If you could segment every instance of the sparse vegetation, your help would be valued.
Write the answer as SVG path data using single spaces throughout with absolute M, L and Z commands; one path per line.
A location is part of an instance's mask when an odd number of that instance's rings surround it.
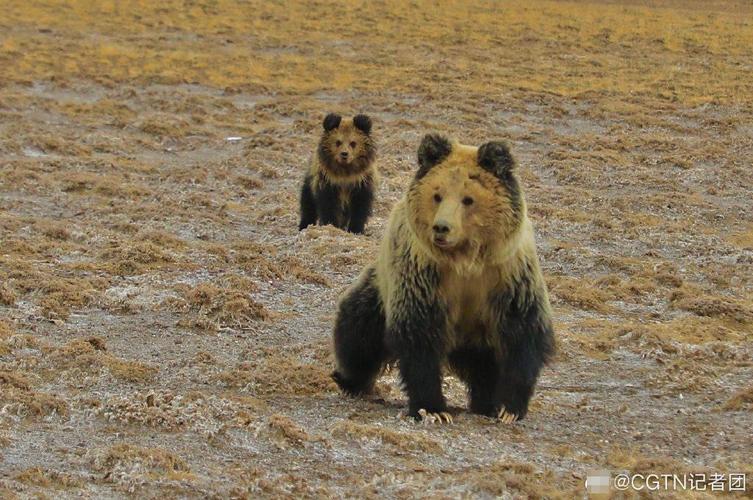
M 744 1 L 570 2 L 435 3 L 424 0 L 351 5 L 307 2 L 116 2 L 7 0 L 0 16 L 0 459 L 0 498 L 76 496 L 207 497 L 558 497 L 582 496 L 585 472 L 594 468 L 640 472 L 748 472 L 748 489 L 753 478 L 750 455 L 753 312 L 753 115 L 750 49 L 753 44 L 752 4 Z M 447 132 L 470 144 L 496 138 L 508 139 L 518 159 L 554 311 L 560 351 L 553 367 L 544 371 L 528 417 L 520 425 L 506 426 L 466 413 L 464 387 L 452 376 L 444 381 L 456 424 L 439 427 L 416 425 L 399 413 L 405 404 L 394 370 L 386 372 L 373 397 L 353 402 L 338 394 L 331 379 L 330 333 L 338 297 L 376 252 L 387 215 L 414 173 L 417 142 L 428 129 Z M 365 111 L 374 119 L 380 177 L 374 215 L 362 236 L 325 226 L 296 231 L 299 183 L 319 135 L 322 117 L 332 110 L 348 116 Z

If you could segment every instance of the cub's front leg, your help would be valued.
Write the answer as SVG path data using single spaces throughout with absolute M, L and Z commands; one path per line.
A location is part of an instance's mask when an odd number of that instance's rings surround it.
M 353 189 L 350 195 L 350 219 L 348 225 L 348 231 L 354 233 L 363 233 L 365 225 L 372 212 L 372 208 L 374 196 L 374 189 L 373 182 L 370 178 L 368 181 L 358 185 Z
M 325 180 L 321 180 L 316 195 L 316 203 L 318 219 L 320 225 L 331 225 L 342 228 L 338 220 L 341 209 L 339 195 L 339 188 L 331 184 Z

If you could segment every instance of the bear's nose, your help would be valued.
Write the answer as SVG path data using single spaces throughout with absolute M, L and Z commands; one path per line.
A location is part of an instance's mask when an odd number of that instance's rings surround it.
M 341 158 L 346 159 L 348 158 L 349 153 L 346 151 L 344 151 L 340 153 Z
M 445 234 L 449 232 L 450 228 L 449 224 L 444 221 L 438 221 L 433 225 L 433 229 L 435 233 L 440 234 Z

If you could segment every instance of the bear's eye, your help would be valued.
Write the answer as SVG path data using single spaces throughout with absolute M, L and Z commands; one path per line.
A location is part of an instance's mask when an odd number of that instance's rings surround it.
M 464 197 L 462 201 L 462 202 L 465 206 L 469 206 L 473 204 L 474 202 L 473 198 L 469 197 Z
M 442 201 L 442 196 L 438 194 L 434 194 L 434 198 L 433 196 L 434 201 L 438 203 Z
M 356 142 L 355 141 L 351 141 L 350 143 L 350 147 L 353 148 L 357 147 L 356 146 Z
M 342 145 L 342 141 L 341 140 L 337 140 L 335 143 L 337 147 L 340 147 Z

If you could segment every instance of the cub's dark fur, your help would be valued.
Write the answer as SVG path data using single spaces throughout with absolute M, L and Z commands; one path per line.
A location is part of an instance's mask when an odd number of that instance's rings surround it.
M 351 119 L 345 119 L 335 114 L 328 114 L 323 121 L 323 131 L 316 154 L 312 158 L 310 166 L 303 183 L 300 199 L 300 218 L 299 231 L 315 223 L 322 225 L 330 224 L 353 233 L 362 233 L 368 218 L 371 214 L 376 180 L 376 170 L 374 164 L 376 150 L 371 134 L 372 122 L 368 116 L 360 114 Z
M 409 414 L 418 419 L 424 413 L 448 417 L 442 389 L 442 369 L 450 369 L 468 385 L 470 411 L 510 422 L 525 417 L 541 367 L 552 357 L 555 347 L 548 295 L 537 256 L 532 225 L 527 216 L 525 200 L 508 146 L 501 142 L 489 142 L 478 148 L 454 143 L 438 135 L 426 135 L 418 151 L 419 168 L 404 198 L 394 207 L 377 261 L 365 269 L 340 302 L 334 332 L 334 344 L 337 366 L 333 377 L 343 391 L 354 396 L 370 392 L 384 365 L 397 359 L 409 403 Z

